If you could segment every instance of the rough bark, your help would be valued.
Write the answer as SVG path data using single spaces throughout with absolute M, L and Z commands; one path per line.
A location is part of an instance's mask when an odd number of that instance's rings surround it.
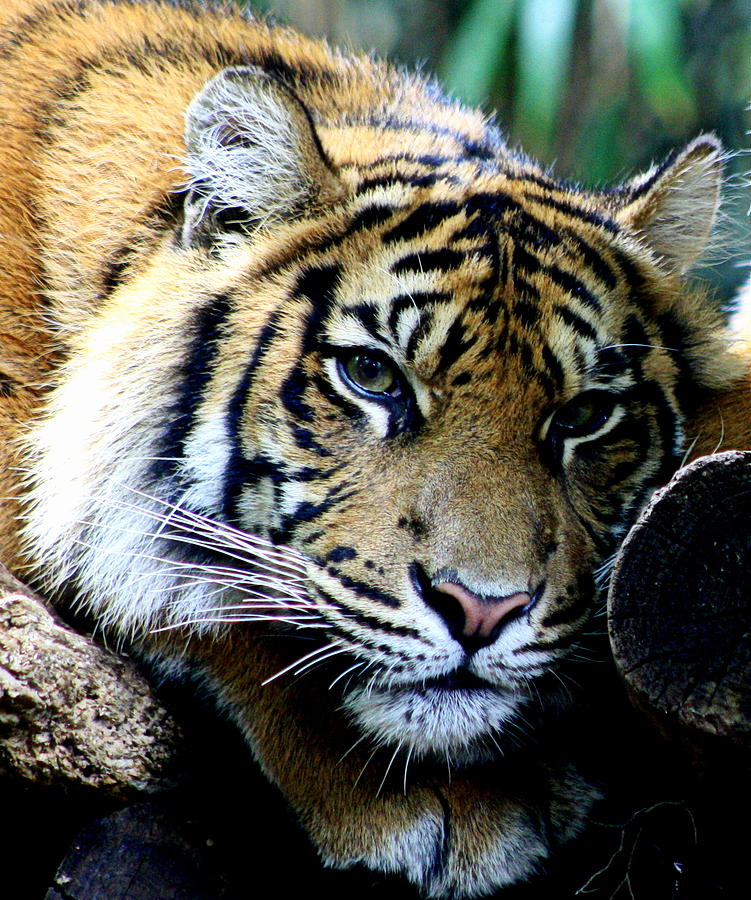
M 179 742 L 179 729 L 154 694 L 152 688 L 129 659 L 100 647 L 89 638 L 71 630 L 34 594 L 0 567 L 0 775 L 27 779 L 38 785 L 71 788 L 94 788 L 111 798 L 123 799 L 164 787 L 169 781 Z

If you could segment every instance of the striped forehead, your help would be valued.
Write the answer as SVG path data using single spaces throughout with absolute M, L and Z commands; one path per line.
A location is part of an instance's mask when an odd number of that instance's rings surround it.
M 549 227 L 551 197 L 535 185 L 535 194 L 514 184 L 514 195 L 504 191 L 470 193 L 456 185 L 428 197 L 417 205 L 406 203 L 405 192 L 381 187 L 361 199 L 357 215 L 380 221 L 361 243 L 354 239 L 346 254 L 350 264 L 342 266 L 335 301 L 326 320 L 324 339 L 338 345 L 376 347 L 404 364 L 430 360 L 446 368 L 462 352 L 485 359 L 491 345 L 507 355 L 521 355 L 527 366 L 560 373 L 560 382 L 572 371 L 589 371 L 596 364 L 596 346 L 608 341 L 603 333 L 602 296 L 618 283 L 617 265 L 596 247 L 610 241 L 611 224 L 583 207 L 578 209 L 557 199 L 556 228 Z M 591 241 L 591 230 L 600 231 L 599 240 Z
M 372 259 L 346 271 L 339 287 L 337 303 L 326 325 L 326 338 L 333 343 L 348 346 L 368 346 L 382 349 L 403 363 L 414 363 L 427 356 L 443 343 L 450 328 L 459 319 L 466 316 L 467 298 L 486 275 L 484 265 L 471 260 L 457 259 L 452 251 L 415 253 L 405 257 L 387 250 L 379 259 Z M 438 255 L 443 263 L 440 269 L 436 264 Z

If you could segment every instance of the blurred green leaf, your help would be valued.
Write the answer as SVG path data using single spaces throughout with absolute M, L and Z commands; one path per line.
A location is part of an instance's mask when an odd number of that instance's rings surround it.
M 590 116 L 585 125 L 580 140 L 580 149 L 577 159 L 577 174 L 588 186 L 600 187 L 614 178 L 614 169 L 618 167 L 623 156 L 622 133 L 625 114 L 625 100 L 602 105 Z
M 631 0 L 630 42 L 639 84 L 650 104 L 667 126 L 680 131 L 685 126 L 686 120 L 696 119 L 695 104 L 683 73 L 683 37 L 681 25 L 681 0 Z
M 531 152 L 539 154 L 550 150 L 565 85 L 571 51 L 578 4 L 577 0 L 524 0 L 520 10 L 517 52 L 517 86 L 514 116 L 517 131 L 523 138 Z
M 444 60 L 442 75 L 445 85 L 461 99 L 471 104 L 478 104 L 486 101 L 494 83 L 496 73 L 501 67 L 507 51 L 518 0 L 474 0 L 459 25 Z

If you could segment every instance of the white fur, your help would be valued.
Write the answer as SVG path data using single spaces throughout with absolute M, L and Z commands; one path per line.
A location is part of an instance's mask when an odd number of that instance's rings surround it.
M 187 167 L 190 177 L 189 184 L 201 198 L 195 218 L 186 220 L 186 230 L 193 228 L 210 207 L 215 210 L 239 208 L 253 221 L 262 226 L 289 218 L 291 211 L 301 207 L 311 195 L 313 187 L 306 175 L 307 167 L 301 153 L 300 133 L 290 112 L 291 99 L 284 97 L 282 88 L 259 70 L 248 68 L 230 68 L 222 71 L 209 82 L 190 104 L 186 114 Z

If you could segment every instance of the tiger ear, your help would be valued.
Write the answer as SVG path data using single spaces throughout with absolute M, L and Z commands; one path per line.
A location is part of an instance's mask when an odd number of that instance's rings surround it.
M 705 248 L 712 230 L 719 205 L 723 163 L 723 150 L 718 140 L 713 135 L 704 135 L 697 138 L 676 154 L 668 157 L 663 163 L 624 185 L 621 195 L 623 199 L 615 215 L 617 221 L 634 231 L 668 269 L 680 273 L 686 272 Z
M 194 98 L 186 112 L 185 140 L 190 178 L 182 236 L 184 246 L 212 243 L 221 232 L 238 228 L 255 229 L 269 223 L 293 219 L 309 209 L 334 203 L 343 197 L 344 188 L 326 159 L 310 117 L 300 100 L 276 78 L 255 67 L 226 68 L 209 81 Z

